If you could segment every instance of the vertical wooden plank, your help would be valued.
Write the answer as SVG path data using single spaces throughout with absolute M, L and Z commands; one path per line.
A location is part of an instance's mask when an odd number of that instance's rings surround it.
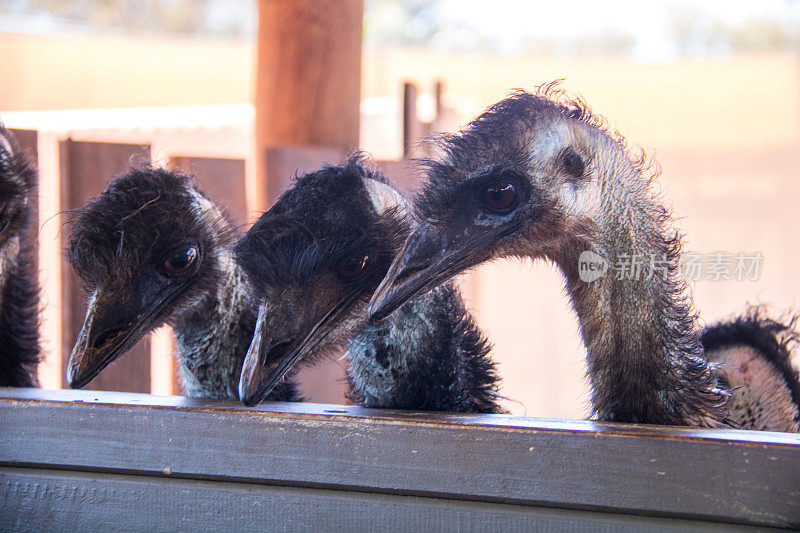
M 267 175 L 266 189 L 271 205 L 289 186 L 293 177 L 298 174 L 314 171 L 324 164 L 339 164 L 345 156 L 344 152 L 334 147 L 292 146 L 281 146 L 277 147 L 268 147 L 262 152 L 266 166 L 266 177 Z
M 233 159 L 173 156 L 169 158 L 169 164 L 182 170 L 194 176 L 198 185 L 214 199 L 218 204 L 223 206 L 237 225 L 245 224 L 248 220 L 247 204 L 245 188 L 245 161 L 241 159 Z
M 274 199 L 274 192 L 281 187 L 268 186 L 267 163 L 264 156 L 266 147 L 285 146 L 313 146 L 334 147 L 343 153 L 358 148 L 363 0 L 259 0 L 258 54 L 256 80 L 256 141 L 258 193 L 257 205 L 264 210 Z
M 61 140 L 57 133 L 40 131 L 37 136 L 37 146 L 39 177 L 38 206 L 39 210 L 39 220 L 37 221 L 39 245 L 38 249 L 39 279 L 41 288 L 40 305 L 41 310 L 40 321 L 41 361 L 38 372 L 40 386 L 47 389 L 58 389 L 62 387 L 62 345 L 63 341 L 62 322 L 62 285 L 61 232 L 62 214 L 59 153 Z
M 420 174 L 418 173 L 413 161 L 408 159 L 397 161 L 389 161 L 379 160 L 374 163 L 393 183 L 402 193 L 407 198 L 411 199 L 411 194 L 419 188 L 420 182 Z
M 416 86 L 410 83 L 404 83 L 403 88 L 403 110 L 402 108 L 403 117 L 402 121 L 403 127 L 403 158 L 406 159 L 410 158 L 414 149 L 415 143 L 421 129 L 420 122 L 417 116 L 416 105 L 418 95 L 418 91 Z
M 430 153 L 429 148 L 424 141 L 432 132 L 436 124 L 441 105 L 441 84 L 437 83 L 434 89 L 435 109 L 437 114 L 432 123 L 420 121 L 417 111 L 417 103 L 419 92 L 416 86 L 410 83 L 404 83 L 403 100 L 403 159 L 409 159 L 415 157 L 427 157 Z
M 66 141 L 60 142 L 61 192 L 62 210 L 66 211 L 83 206 L 93 197 L 99 194 L 114 175 L 125 172 L 129 168 L 132 159 L 138 157 L 149 161 L 150 153 L 149 146 L 126 144 Z M 86 388 L 90 389 L 132 392 L 150 392 L 150 353 L 149 340 L 145 338 L 96 377 Z M 62 271 L 62 318 L 63 330 L 62 345 L 64 377 L 69 355 L 82 325 L 86 310 L 86 296 L 75 273 L 65 261 Z M 66 243 L 66 236 L 62 236 L 62 243 Z M 65 378 L 62 386 L 67 386 Z
M 38 159 L 38 148 L 37 144 L 38 140 L 38 133 L 34 130 L 27 130 L 10 128 L 10 130 L 15 137 L 22 152 L 28 157 L 31 162 L 35 164 Z

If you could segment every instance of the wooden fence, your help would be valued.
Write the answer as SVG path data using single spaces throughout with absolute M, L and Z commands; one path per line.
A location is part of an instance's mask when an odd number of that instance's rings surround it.
M 374 410 L 336 405 L 276 403 L 248 409 L 235 403 L 121 393 L 0 389 L 0 530 L 10 530 L 378 530 L 529 530 L 533 529 L 672 530 L 730 530 L 732 526 L 800 527 L 800 436 L 789 434 L 642 426 L 493 415 L 468 415 Z

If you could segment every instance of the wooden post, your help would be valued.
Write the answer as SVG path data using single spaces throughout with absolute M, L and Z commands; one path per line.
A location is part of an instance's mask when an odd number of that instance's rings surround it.
M 240 226 L 248 221 L 247 204 L 245 190 L 245 161 L 241 159 L 198 157 L 180 156 L 176 155 L 169 158 L 170 166 L 176 167 L 192 175 L 199 186 L 224 208 L 236 225 Z
M 255 99 L 256 111 L 255 127 L 257 163 L 256 206 L 265 210 L 288 181 L 291 176 L 274 176 L 267 171 L 266 148 L 286 146 L 312 146 L 336 148 L 343 154 L 358 147 L 363 0 L 259 0 L 258 56 Z
M 420 122 L 417 115 L 416 104 L 418 96 L 418 92 L 416 86 L 410 83 L 404 83 L 403 90 L 403 159 L 411 158 L 415 143 L 419 136 L 421 129 Z

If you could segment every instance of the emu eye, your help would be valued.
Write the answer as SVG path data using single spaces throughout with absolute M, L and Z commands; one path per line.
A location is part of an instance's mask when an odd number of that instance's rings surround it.
M 516 197 L 516 189 L 514 185 L 510 183 L 496 183 L 489 186 L 482 190 L 481 197 L 483 203 L 493 211 L 502 212 L 508 211 L 514 204 Z
M 584 173 L 584 164 L 582 159 L 577 153 L 570 151 L 564 155 L 562 164 L 565 171 L 574 178 L 581 178 Z
M 184 249 L 178 250 L 174 252 L 165 260 L 164 265 L 167 271 L 174 274 L 178 274 L 186 272 L 195 262 L 199 253 L 196 248 L 191 246 Z
M 358 257 L 354 257 L 342 263 L 337 266 L 337 273 L 345 279 L 355 279 L 364 273 L 369 262 L 369 256 L 366 255 Z

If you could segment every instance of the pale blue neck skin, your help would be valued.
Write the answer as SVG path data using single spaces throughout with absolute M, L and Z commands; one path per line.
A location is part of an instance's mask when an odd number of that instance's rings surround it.
M 465 311 L 459 293 L 448 284 L 411 300 L 385 320 L 377 324 L 364 324 L 350 341 L 348 377 L 353 393 L 367 407 L 397 408 L 450 411 L 498 412 L 499 408 L 496 404 L 495 377 L 479 331 Z

